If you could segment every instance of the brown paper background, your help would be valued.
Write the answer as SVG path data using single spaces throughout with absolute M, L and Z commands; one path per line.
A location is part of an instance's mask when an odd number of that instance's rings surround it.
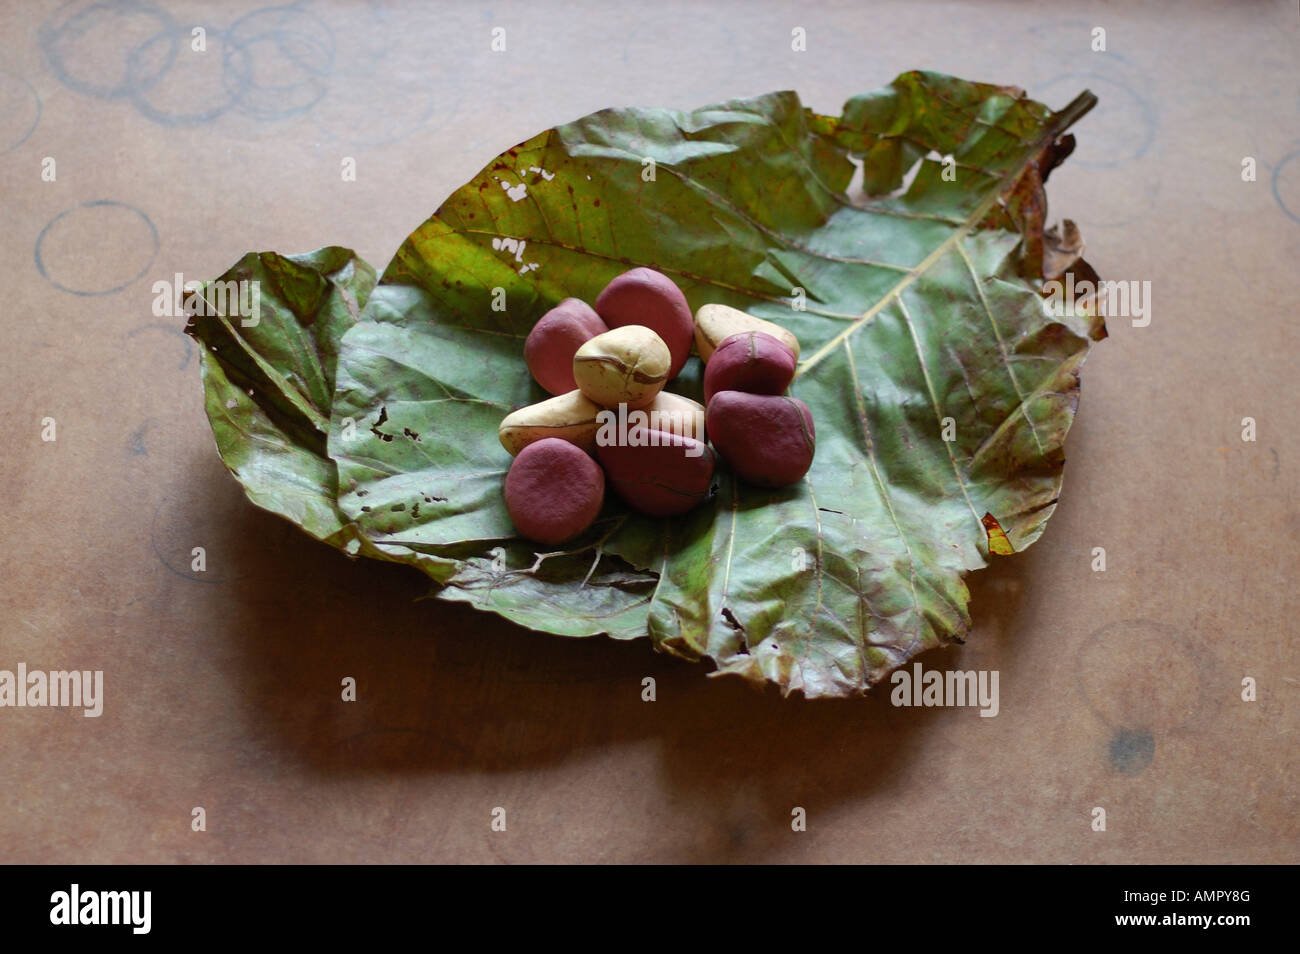
M 304 2 L 313 43 L 334 42 L 334 64 L 313 107 L 293 119 L 228 113 L 188 125 L 150 120 L 127 99 L 93 98 L 65 81 L 120 82 L 128 53 L 158 28 L 141 14 L 61 38 L 74 49 L 62 77 L 42 52 L 40 31 L 87 6 L 13 2 L 0 7 L 0 317 L 1 667 L 104 669 L 106 703 L 98 720 L 63 709 L 0 709 L 0 859 L 12 862 L 464 861 L 1283 862 L 1297 860 L 1297 368 L 1300 229 L 1300 20 L 1294 3 L 777 3 L 473 4 Z M 1052 218 L 1075 218 L 1102 277 L 1152 282 L 1152 324 L 1140 329 L 1119 318 L 1087 362 L 1060 506 L 1038 545 L 970 577 L 975 625 L 966 645 L 921 657 L 926 667 L 999 670 L 1002 712 L 892 708 L 887 697 L 815 704 L 752 690 L 634 644 L 540 636 L 458 605 L 414 601 L 426 588 L 415 570 L 349 560 L 252 506 L 218 460 L 204 413 L 195 353 L 178 320 L 151 314 L 154 280 L 215 277 L 247 250 L 351 246 L 379 269 L 421 219 L 500 151 L 543 129 L 608 105 L 693 106 L 790 87 L 823 113 L 913 67 L 1017 86 L 1057 108 L 1088 86 L 1101 104 L 1075 128 L 1079 148 L 1048 184 Z M 218 44 L 193 54 L 187 31 L 153 107 L 203 113 L 222 101 Z M 168 5 L 179 26 L 229 27 L 252 4 Z M 43 278 L 33 256 L 43 229 L 62 212 L 102 198 L 140 209 L 158 231 L 156 256 L 144 220 L 124 209 L 82 209 L 45 233 Z M 258 51 L 259 82 L 303 81 L 270 45 Z M 113 294 L 76 296 L 51 282 L 127 285 Z M 490 52 L 491 27 L 507 27 L 507 53 Z M 208 572 L 188 570 L 194 545 L 207 547 Z M 359 701 L 339 701 L 342 677 L 357 678 Z M 1241 701 L 1242 677 L 1258 679 L 1258 702 Z M 658 702 L 639 700 L 645 675 L 658 680 Z M 341 182 L 341 157 L 357 159 L 357 182 Z M 207 832 L 190 831 L 191 807 L 206 808 Z M 57 419 L 57 442 L 39 440 L 43 417 Z M 1108 570 L 1090 570 L 1092 547 L 1106 547 Z M 1093 806 L 1107 809 L 1107 832 L 1090 830 Z M 808 52 L 791 51 L 793 27 L 807 29 Z M 1107 29 L 1107 53 L 1089 49 L 1095 26 Z M 1241 181 L 1244 156 L 1258 160 L 1258 181 Z M 507 808 L 507 832 L 488 828 L 496 806 Z M 791 831 L 793 807 L 807 809 L 808 831 Z M 56 159 L 57 181 L 41 181 L 42 158 Z M 1245 416 L 1257 420 L 1257 442 L 1240 439 Z

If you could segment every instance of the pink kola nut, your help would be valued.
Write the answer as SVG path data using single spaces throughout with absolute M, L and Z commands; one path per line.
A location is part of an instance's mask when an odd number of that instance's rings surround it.
M 800 480 L 810 468 L 815 450 L 815 433 L 811 412 L 802 401 L 789 396 L 761 395 L 735 391 L 719 391 L 709 402 L 706 413 L 706 428 L 714 447 L 741 480 L 759 487 L 779 488 Z
M 793 379 L 796 368 L 796 360 L 793 352 L 777 338 L 762 332 L 749 331 L 733 335 L 721 341 L 708 360 L 703 381 L 703 387 L 706 404 L 718 391 L 731 390 L 760 394 L 782 394 Z
M 575 298 L 569 298 L 562 301 L 540 318 L 527 337 L 524 347 L 525 362 L 533 376 L 543 388 L 555 395 L 567 393 L 577 388 L 573 373 L 573 358 L 579 347 L 592 338 L 609 330 L 608 326 L 586 302 Z
M 675 283 L 665 275 L 652 269 L 641 267 L 626 272 L 613 279 L 598 296 L 594 304 L 595 310 L 611 329 L 632 324 L 644 325 L 658 334 L 669 348 L 672 360 L 669 370 L 669 380 L 678 374 L 689 356 L 694 339 L 694 319 L 685 296 Z
M 614 490 L 630 507 L 650 516 L 673 516 L 690 510 L 709 497 L 715 466 L 715 456 L 708 446 L 692 438 L 638 426 L 628 431 L 626 444 L 597 445 L 597 455 Z
M 514 459 L 505 480 L 505 499 L 510 518 L 520 535 L 541 544 L 559 544 L 579 535 L 591 526 L 602 508 L 606 479 L 599 465 L 585 452 L 569 442 L 556 438 L 545 438 L 525 446 Z

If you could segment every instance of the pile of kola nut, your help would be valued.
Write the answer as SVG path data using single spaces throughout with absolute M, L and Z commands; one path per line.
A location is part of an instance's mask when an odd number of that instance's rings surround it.
M 800 480 L 811 466 L 815 447 L 814 424 L 806 404 L 784 393 L 794 377 L 800 344 L 787 329 L 724 305 L 706 303 L 693 318 L 683 292 L 664 273 L 639 267 L 618 276 L 605 287 L 592 306 L 576 298 L 565 299 L 539 319 L 524 344 L 525 363 L 537 382 L 556 397 L 509 413 L 499 427 L 500 442 L 514 457 L 505 482 L 506 507 L 519 534 L 542 544 L 559 544 L 586 531 L 602 509 L 607 481 L 628 506 L 647 515 L 663 517 L 684 513 L 710 496 L 717 453 L 739 479 L 758 487 L 779 488 Z M 683 370 L 693 343 L 705 365 L 703 388 L 707 407 L 663 388 Z

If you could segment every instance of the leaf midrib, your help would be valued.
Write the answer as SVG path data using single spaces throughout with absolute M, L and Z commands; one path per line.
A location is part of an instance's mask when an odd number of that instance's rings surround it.
M 992 190 L 978 203 L 958 228 L 942 242 L 878 301 L 849 326 L 821 347 L 797 368 L 796 379 L 808 372 L 913 284 L 938 261 L 962 241 L 1022 177 L 1030 165 L 1052 141 L 1095 104 L 1095 96 L 1085 91 L 1062 110 L 1052 115 L 1051 120 L 1037 139 L 1032 142 L 1021 161 L 1003 177 L 1001 189 Z

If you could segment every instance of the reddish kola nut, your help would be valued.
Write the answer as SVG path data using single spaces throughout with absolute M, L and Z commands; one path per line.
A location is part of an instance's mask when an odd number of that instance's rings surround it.
M 630 507 L 650 516 L 673 516 L 690 510 L 709 496 L 715 465 L 715 457 L 708 445 L 692 438 L 639 426 L 627 430 L 625 442 L 605 445 L 597 441 L 597 455 L 613 488 Z
M 659 335 L 668 347 L 671 355 L 669 380 L 678 374 L 689 356 L 694 338 L 694 320 L 685 296 L 673 281 L 661 273 L 648 268 L 641 267 L 626 272 L 613 279 L 598 296 L 594 304 L 595 310 L 611 329 L 627 325 L 644 325 Z
M 796 367 L 796 356 L 787 346 L 773 336 L 761 332 L 749 331 L 730 336 L 719 344 L 707 362 L 703 385 L 706 404 L 718 391 L 731 390 L 760 394 L 782 394 L 793 379 Z
M 559 544 L 579 535 L 591 526 L 600 511 L 604 499 L 605 478 L 600 466 L 585 452 L 573 444 L 558 438 L 545 438 L 527 445 L 515 457 L 505 480 L 505 499 L 510 518 L 520 535 L 542 544 Z
M 598 314 L 583 300 L 568 297 L 541 317 L 527 337 L 524 347 L 525 362 L 533 376 L 544 389 L 557 396 L 577 389 L 573 374 L 573 358 L 579 347 L 592 338 L 609 330 Z
M 815 449 L 815 433 L 812 417 L 805 403 L 793 397 L 753 394 L 737 391 L 720 391 L 711 398 L 706 411 L 706 429 L 715 448 L 739 478 L 756 486 L 774 488 L 786 486 L 801 479 L 811 466 Z

